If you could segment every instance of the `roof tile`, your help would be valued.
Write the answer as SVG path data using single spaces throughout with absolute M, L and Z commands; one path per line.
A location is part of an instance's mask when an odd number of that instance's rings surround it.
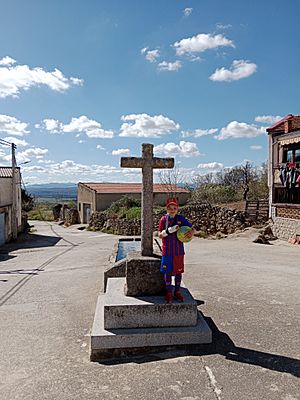
M 80 183 L 80 185 L 83 185 L 99 193 L 141 193 L 142 189 L 142 183 L 123 183 L 125 184 L 117 183 Z M 180 193 L 188 193 L 190 192 L 186 189 L 181 188 L 175 185 L 171 185 L 165 184 L 153 184 L 153 193 L 167 193 L 171 192 Z

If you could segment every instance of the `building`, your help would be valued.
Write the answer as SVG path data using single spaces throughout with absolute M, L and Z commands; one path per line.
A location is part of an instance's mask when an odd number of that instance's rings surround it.
M 127 183 L 122 184 L 118 183 L 80 183 L 78 185 L 78 195 L 77 193 L 78 210 L 80 217 L 80 221 L 83 223 L 88 223 L 91 214 L 96 211 L 101 211 L 106 209 L 114 202 L 126 195 L 136 199 L 141 199 L 142 184 L 138 183 Z M 170 185 L 166 184 L 153 184 L 153 200 L 155 205 L 165 205 L 167 197 L 170 197 Z M 185 204 L 190 196 L 190 191 L 173 185 L 172 192 L 178 198 L 180 205 Z
M 274 234 L 283 239 L 288 239 L 300 233 L 300 137 L 300 115 L 294 115 L 290 114 L 266 130 L 269 136 L 269 202 L 270 216 L 274 223 L 273 228 Z
M 8 241 L 13 237 L 14 233 L 14 228 L 16 233 L 22 229 L 21 202 L 21 179 L 20 168 L 15 168 L 15 204 L 14 206 L 13 193 L 13 175 L 11 167 L 0 167 L 0 245 Z

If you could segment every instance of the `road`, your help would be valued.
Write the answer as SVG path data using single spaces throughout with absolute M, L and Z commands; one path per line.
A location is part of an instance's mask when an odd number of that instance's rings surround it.
M 217 241 L 194 238 L 187 246 L 185 282 L 198 302 L 201 310 L 213 330 L 214 340 L 212 345 L 200 347 L 191 352 L 181 351 L 162 352 L 152 355 L 99 363 L 89 362 L 89 338 L 97 297 L 103 289 L 103 271 L 110 262 L 118 237 L 97 232 L 82 231 L 76 226 L 65 228 L 54 223 L 34 222 L 34 232 L 15 243 L 0 247 L 0 400 L 34 400 L 145 399 L 218 400 L 271 399 L 295 400 L 300 398 L 299 325 L 299 262 L 300 248 L 280 241 L 270 246 L 251 243 L 253 231 Z

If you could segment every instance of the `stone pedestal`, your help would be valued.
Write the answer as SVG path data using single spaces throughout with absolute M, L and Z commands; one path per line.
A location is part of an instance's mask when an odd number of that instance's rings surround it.
M 106 294 L 99 296 L 96 308 L 95 316 L 91 334 L 91 360 L 94 361 L 113 356 L 120 356 L 127 352 L 142 353 L 150 350 L 165 347 L 208 343 L 212 342 L 212 333 L 204 319 L 197 309 L 197 304 L 186 287 L 181 289 L 186 301 L 181 303 L 166 304 L 163 296 L 126 296 L 124 292 L 126 278 L 108 278 Z
M 136 252 L 128 255 L 126 259 L 126 281 L 124 290 L 126 296 L 140 296 L 163 295 L 165 287 L 163 279 L 163 275 L 160 271 L 161 257 L 157 256 L 141 256 L 141 253 Z

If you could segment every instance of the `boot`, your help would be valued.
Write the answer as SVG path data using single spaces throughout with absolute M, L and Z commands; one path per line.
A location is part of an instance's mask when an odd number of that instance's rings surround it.
M 176 290 L 175 288 L 174 296 L 177 300 L 179 302 L 184 302 L 184 298 L 181 293 L 179 288 L 177 288 Z
M 168 290 L 165 296 L 166 303 L 168 304 L 172 304 L 173 300 L 173 294 L 171 290 Z

